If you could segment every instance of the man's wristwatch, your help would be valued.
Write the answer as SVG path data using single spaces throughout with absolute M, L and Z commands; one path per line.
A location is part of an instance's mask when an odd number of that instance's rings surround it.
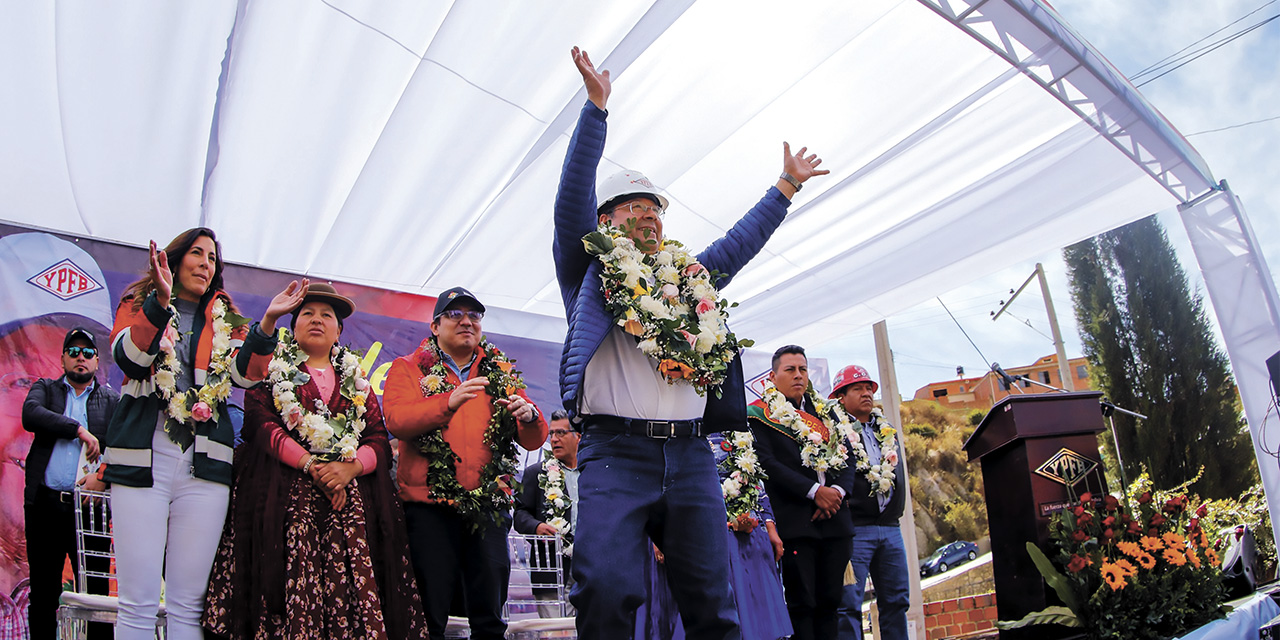
M 796 178 L 788 173 L 785 172 L 781 174 L 780 179 L 784 180 L 792 185 L 797 192 L 802 189 L 802 183 Z

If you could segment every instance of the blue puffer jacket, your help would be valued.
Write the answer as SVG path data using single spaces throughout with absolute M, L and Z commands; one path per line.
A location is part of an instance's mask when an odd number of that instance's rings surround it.
M 602 264 L 586 252 L 581 238 L 596 229 L 598 222 L 595 188 L 597 167 L 604 151 L 607 113 L 588 101 L 583 108 L 564 163 L 555 205 L 553 253 L 568 324 L 559 373 L 559 381 L 564 407 L 572 413 L 576 412 L 585 371 L 589 361 L 613 325 L 613 317 L 606 311 L 600 280 Z M 722 288 L 757 254 L 785 217 L 790 201 L 772 186 L 761 200 L 721 238 L 696 257 L 706 268 L 724 274 L 717 284 Z M 741 387 L 741 364 L 735 360 L 734 369 L 727 382 L 736 378 L 738 388 L 732 390 L 727 383 L 721 398 L 708 394 L 707 419 L 726 409 L 734 416 L 733 421 L 745 423 L 745 400 Z

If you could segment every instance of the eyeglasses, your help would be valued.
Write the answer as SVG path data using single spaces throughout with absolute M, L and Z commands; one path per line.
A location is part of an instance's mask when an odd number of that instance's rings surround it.
M 626 210 L 630 212 L 634 215 L 644 215 L 651 212 L 660 218 L 665 216 L 665 210 L 661 205 L 638 202 L 631 202 L 617 206 L 614 211 L 621 210 Z
M 575 432 L 563 429 L 555 429 L 548 431 L 549 439 L 563 438 Z
M 460 322 L 465 317 L 469 319 L 473 322 L 480 322 L 484 316 L 484 312 L 472 310 L 466 310 L 450 309 L 442 312 L 438 317 L 443 317 L 456 322 Z
M 70 346 L 63 351 L 69 356 L 73 358 L 79 358 L 82 354 L 87 359 L 91 359 L 97 356 L 98 351 L 96 348 L 75 346 Z

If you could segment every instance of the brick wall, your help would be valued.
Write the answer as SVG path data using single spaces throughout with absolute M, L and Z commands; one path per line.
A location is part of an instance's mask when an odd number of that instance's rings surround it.
M 968 596 L 924 604 L 924 611 L 926 622 L 926 640 L 939 640 L 960 636 L 977 635 L 977 632 L 992 630 L 998 617 L 996 609 L 996 597 L 994 593 L 980 595 Z

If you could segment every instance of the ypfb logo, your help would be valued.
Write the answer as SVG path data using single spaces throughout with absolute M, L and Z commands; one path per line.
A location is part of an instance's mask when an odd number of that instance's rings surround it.
M 88 272 L 78 266 L 70 259 L 64 259 L 27 280 L 31 284 L 65 301 L 70 300 L 89 293 L 103 289 L 103 285 L 95 280 Z
M 638 184 L 652 190 L 656 190 L 656 187 L 645 177 L 641 176 L 641 177 L 631 180 L 631 184 Z

